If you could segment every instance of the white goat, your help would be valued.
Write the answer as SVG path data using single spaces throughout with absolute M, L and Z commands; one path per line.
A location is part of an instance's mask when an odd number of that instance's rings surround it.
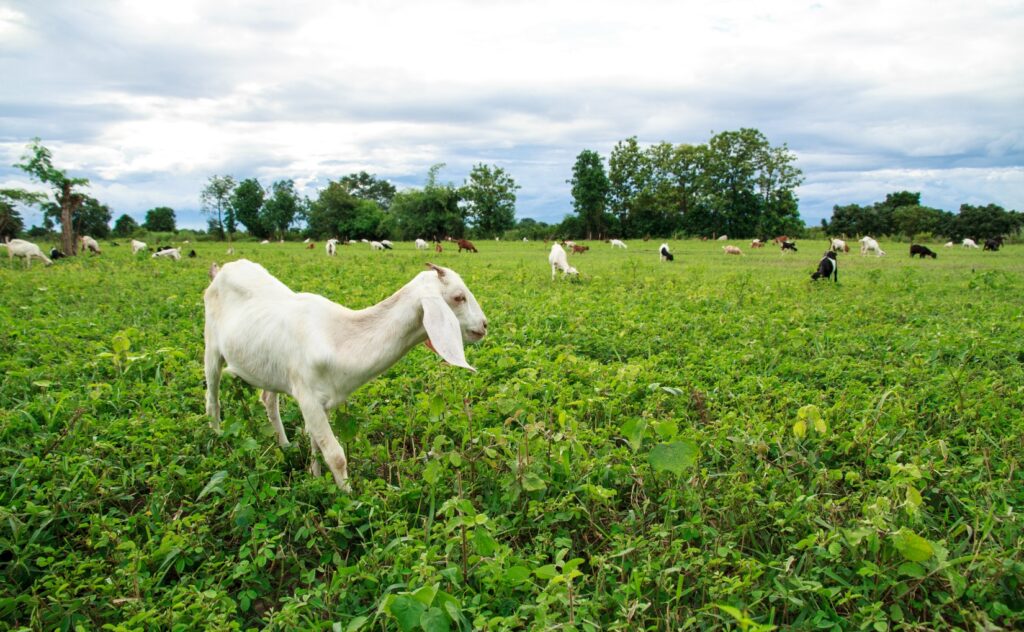
M 372 241 L 370 242 L 371 250 L 378 250 L 382 251 L 386 249 L 384 244 L 382 242 L 376 241 Z
M 168 248 L 157 252 L 152 255 L 152 258 L 162 257 L 170 258 L 177 261 L 181 258 L 180 248 Z
M 325 248 L 326 248 L 326 254 L 330 256 L 336 256 L 336 248 L 338 243 L 337 239 L 332 238 L 327 240 Z
M 425 240 L 418 238 L 415 241 L 415 245 L 418 250 L 423 250 L 428 248 L 428 244 Z
M 944 247 L 949 248 L 954 246 L 954 242 L 952 241 L 950 241 L 946 243 L 945 242 Z
M 727 241 L 728 239 L 728 235 L 722 235 L 717 238 L 718 241 Z
M 475 371 L 465 360 L 463 341 L 476 342 L 485 337 L 488 321 L 471 292 L 456 272 L 427 263 L 431 270 L 420 273 L 390 297 L 373 306 L 355 312 L 316 294 L 293 292 L 261 266 L 245 259 L 210 268 L 212 281 L 205 293 L 205 343 L 206 409 L 214 429 L 219 431 L 220 409 L 218 393 L 222 369 L 265 391 L 260 395 L 281 446 L 289 445 L 279 414 L 278 393 L 289 394 L 297 400 L 310 438 L 313 474 L 319 476 L 321 470 L 316 455 L 321 452 L 339 488 L 349 490 L 346 456 L 331 429 L 327 413 L 339 405 L 357 388 L 389 368 L 421 341 L 452 365 Z
M 393 248 L 393 243 L 389 240 L 385 239 L 381 239 L 383 240 L 380 240 L 380 243 L 386 247 L 386 248 L 391 249 Z
M 559 269 L 563 272 L 563 276 L 570 275 L 578 275 L 578 271 L 568 263 L 566 251 L 557 243 L 553 243 L 548 259 L 552 270 L 552 280 L 556 278 L 556 273 Z
M 96 254 L 101 254 L 100 246 L 96 240 L 89 236 L 84 236 L 80 236 L 80 241 L 82 245 L 83 249 L 86 249 Z
M 610 242 L 611 246 L 614 247 L 625 249 L 627 248 L 627 245 L 622 241 L 618 239 L 611 239 Z
M 877 241 L 869 236 L 865 236 L 860 239 L 861 247 L 860 251 L 862 256 L 872 251 L 876 253 L 876 256 L 881 256 L 886 254 L 880 247 Z
M 972 239 L 968 238 L 964 238 L 962 241 L 962 246 L 965 248 L 975 248 L 975 249 L 979 247 L 976 242 Z
M 725 254 L 730 255 L 744 255 L 740 248 L 731 245 L 727 245 L 722 247 Z
M 837 252 L 849 252 L 849 247 L 843 239 L 835 238 L 830 239 L 830 250 Z
M 148 249 L 148 245 L 144 242 L 133 239 L 130 241 L 131 246 L 131 250 L 133 255 L 137 253 Z
M 40 258 L 47 266 L 52 264 L 52 260 L 46 256 L 40 248 L 35 244 L 25 240 L 8 238 L 3 245 L 8 248 L 9 259 L 12 263 L 15 256 L 25 258 L 26 268 L 30 267 L 32 257 Z

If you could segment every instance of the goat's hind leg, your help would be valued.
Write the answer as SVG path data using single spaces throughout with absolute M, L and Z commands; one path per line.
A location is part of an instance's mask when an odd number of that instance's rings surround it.
M 290 444 L 286 435 L 280 415 L 279 408 L 279 397 L 278 393 L 265 390 L 261 392 L 260 398 L 267 412 L 269 420 L 275 431 L 279 445 L 283 448 L 287 448 Z
M 220 433 L 220 416 L 219 389 L 223 367 L 223 359 L 217 350 L 213 345 L 207 344 L 205 349 L 204 362 L 206 385 L 206 412 L 210 419 L 211 428 L 216 432 Z

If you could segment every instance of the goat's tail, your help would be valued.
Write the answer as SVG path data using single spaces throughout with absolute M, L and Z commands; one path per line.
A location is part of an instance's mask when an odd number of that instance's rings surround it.
M 215 278 L 219 271 L 219 266 L 215 262 L 212 263 L 208 273 L 211 281 Z

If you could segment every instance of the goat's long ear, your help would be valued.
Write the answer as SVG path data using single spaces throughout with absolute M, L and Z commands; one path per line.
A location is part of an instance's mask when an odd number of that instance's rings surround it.
M 440 280 L 445 280 L 445 270 L 437 265 L 428 262 L 425 265 L 436 272 Z
M 422 299 L 423 317 L 423 325 L 429 338 L 432 348 L 449 364 L 475 371 L 476 369 L 468 364 L 465 358 L 460 324 L 456 316 L 441 297 L 427 297 Z

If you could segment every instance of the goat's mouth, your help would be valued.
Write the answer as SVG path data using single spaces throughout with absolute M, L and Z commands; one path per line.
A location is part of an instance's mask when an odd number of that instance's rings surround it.
M 472 343 L 476 343 L 483 339 L 486 334 L 486 330 L 468 330 L 464 332 L 464 337 L 468 342 Z

